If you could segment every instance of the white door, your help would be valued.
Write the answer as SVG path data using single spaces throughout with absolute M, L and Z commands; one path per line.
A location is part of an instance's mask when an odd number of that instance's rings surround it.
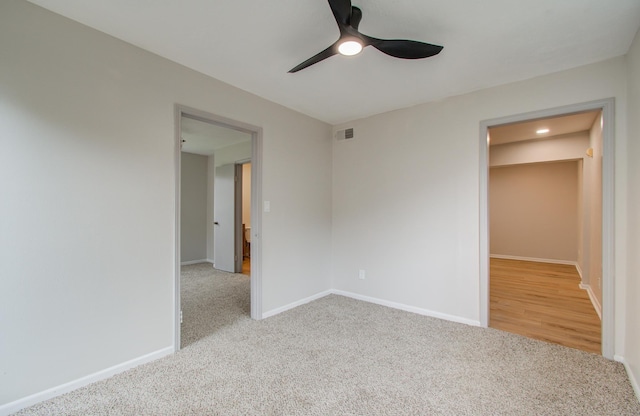
M 219 270 L 230 272 L 236 272 L 236 250 L 235 225 L 236 221 L 235 217 L 236 181 L 236 169 L 234 164 L 229 164 L 215 168 L 214 195 L 214 267 Z

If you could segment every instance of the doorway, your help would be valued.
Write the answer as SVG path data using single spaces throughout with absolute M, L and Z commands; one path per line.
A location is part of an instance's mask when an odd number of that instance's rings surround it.
M 246 275 L 251 276 L 251 200 L 251 162 L 249 161 L 241 164 L 241 187 L 242 199 L 241 203 L 242 209 L 241 218 L 242 222 L 241 237 L 242 246 L 240 250 L 242 255 L 241 268 L 241 273 Z
M 213 206 L 215 202 L 214 191 L 216 165 L 231 164 L 234 169 L 236 164 L 242 168 L 243 163 L 250 163 L 250 210 L 253 214 L 251 219 L 250 254 L 252 261 L 250 284 L 250 314 L 252 319 L 262 319 L 261 302 L 261 256 L 262 248 L 260 242 L 261 218 L 257 205 L 261 198 L 262 134 L 261 128 L 176 104 L 175 111 L 175 132 L 176 142 L 175 161 L 176 171 L 175 272 L 174 304 L 175 308 L 174 350 L 180 350 L 181 341 L 182 304 L 181 297 L 181 270 L 183 251 L 181 246 L 182 226 L 182 168 L 183 150 L 193 155 L 212 145 L 211 138 L 185 134 L 185 127 L 211 129 L 225 132 L 225 137 L 215 144 L 216 149 L 206 156 L 208 188 L 206 218 L 205 226 L 206 230 L 206 261 L 215 263 L 215 222 Z M 238 224 L 237 238 L 231 243 L 242 247 L 241 222 Z M 243 138 L 244 145 L 238 143 L 238 138 Z M 240 266 L 244 255 L 240 251 Z M 243 153 L 242 149 L 248 149 L 248 153 Z M 243 200 L 241 194 L 238 199 Z M 235 205 L 235 200 L 230 202 Z M 238 211 L 243 209 L 239 206 Z
M 250 153 L 250 148 L 241 141 L 231 147 L 224 147 L 217 152 L 213 185 L 213 237 L 214 268 L 231 273 L 243 273 L 249 275 L 250 269 L 251 215 L 251 159 L 242 157 Z M 242 159 L 226 163 L 239 158 Z
M 480 311 L 482 326 L 490 326 L 490 267 L 491 263 L 490 258 L 502 257 L 513 261 L 532 260 L 544 266 L 545 261 L 550 259 L 556 263 L 563 263 L 559 257 L 571 257 L 563 262 L 578 265 L 578 271 L 583 266 L 582 274 L 583 281 L 576 280 L 584 290 L 591 284 L 601 289 L 601 308 L 602 354 L 608 358 L 613 358 L 613 169 L 613 99 L 611 99 L 483 121 L 480 127 L 481 140 L 480 149 L 481 226 L 480 235 L 481 288 Z M 537 170 L 532 175 L 538 175 L 550 166 L 535 165 L 539 162 L 550 164 L 550 160 L 540 159 L 545 152 L 540 150 L 543 143 L 535 137 L 528 139 L 527 149 L 523 152 L 524 146 L 503 144 L 501 151 L 490 156 L 490 146 L 494 144 L 494 133 L 497 140 L 500 128 L 513 128 L 529 122 L 550 119 L 559 119 L 564 116 L 586 114 L 603 114 L 596 120 L 602 132 L 601 175 L 602 193 L 601 214 L 597 223 L 601 231 L 601 248 L 595 251 L 601 256 L 601 275 L 589 262 L 588 255 L 593 256 L 593 247 L 588 247 L 584 241 L 597 239 L 595 232 L 589 235 L 579 232 L 574 235 L 575 248 L 569 247 L 569 253 L 561 256 L 549 255 L 548 247 L 538 246 L 537 255 L 525 255 L 526 251 L 520 251 L 517 243 L 507 241 L 500 241 L 502 251 L 514 250 L 513 254 L 493 253 L 497 246 L 490 238 L 491 231 L 498 234 L 505 230 L 497 230 L 490 221 L 491 215 L 490 207 L 496 205 L 490 199 L 490 170 L 502 165 L 518 165 L 513 160 L 509 162 L 509 157 L 517 159 L 529 170 Z M 568 134 L 558 136 L 564 139 L 563 146 L 559 146 L 566 153 L 556 157 L 554 170 L 563 171 L 576 179 L 576 174 L 584 173 L 583 157 L 567 154 L 568 143 L 576 138 Z M 582 231 L 588 215 L 583 211 L 576 216 L 580 218 L 578 226 Z M 504 179 L 517 172 L 515 167 L 512 172 L 503 171 L 500 176 Z M 583 199 L 585 187 L 580 186 L 579 192 L 576 199 Z M 579 176 L 577 180 L 583 182 L 586 178 Z M 504 240 L 505 235 L 498 235 L 499 239 Z M 568 249 L 565 243 L 561 249 Z M 593 302 L 597 310 L 597 302 Z

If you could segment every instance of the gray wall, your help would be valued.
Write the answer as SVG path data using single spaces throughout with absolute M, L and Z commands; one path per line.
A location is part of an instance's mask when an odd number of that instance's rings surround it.
M 333 141 L 333 287 L 338 290 L 422 313 L 477 325 L 481 319 L 480 270 L 480 125 L 481 121 L 611 97 L 616 97 L 615 130 L 615 204 L 616 208 L 615 239 L 615 354 L 624 354 L 626 274 L 617 272 L 626 268 L 626 216 L 624 212 L 627 191 L 626 114 L 626 59 L 622 57 L 599 63 L 415 106 L 337 125 L 332 129 L 354 128 L 355 138 L 347 141 Z M 366 269 L 366 280 L 358 279 L 359 269 Z
M 208 157 L 189 153 L 181 152 L 181 262 L 207 261 L 207 191 Z
M 640 164 L 638 160 L 640 156 L 640 117 L 636 116 L 640 113 L 640 31 L 636 36 L 628 55 L 629 72 L 627 77 L 629 94 L 628 109 L 628 114 L 633 115 L 628 118 L 628 129 L 629 143 L 626 149 L 629 171 L 628 181 L 629 203 L 625 208 L 628 215 L 628 223 L 624 222 L 628 227 L 627 241 L 622 242 L 621 249 L 626 249 L 629 253 L 627 266 L 618 269 L 620 274 L 625 273 L 629 277 L 624 281 L 627 298 L 626 321 L 627 327 L 624 352 L 623 356 L 633 376 L 632 383 L 639 398 L 640 396 L 640 301 L 640 255 L 640 214 L 640 175 Z
M 173 282 L 175 236 L 174 103 L 179 103 L 262 127 L 264 135 L 263 195 L 271 204 L 271 213 L 260 213 L 263 221 L 263 310 L 270 311 L 332 288 L 473 322 L 479 320 L 479 201 L 479 124 L 481 120 L 610 97 L 616 97 L 615 236 L 615 354 L 627 360 L 637 381 L 640 374 L 640 259 L 640 229 L 637 214 L 640 210 L 640 130 L 637 117 L 626 117 L 640 112 L 640 40 L 636 37 L 629 56 L 359 120 L 334 128 L 355 127 L 357 140 L 331 145 L 331 127 L 175 64 L 22 1 L 0 1 L 0 117 L 1 133 L 0 272 L 0 366 L 0 405 L 38 393 L 173 348 Z M 358 279 L 358 269 L 367 269 L 367 280 Z
M 271 213 L 262 216 L 263 263 L 262 268 L 263 311 L 269 311 L 330 289 L 331 159 L 330 126 L 188 69 L 24 1 L 0 1 L 0 170 L 0 257 L 0 406 L 72 382 L 83 382 L 139 362 L 171 353 L 174 348 L 174 279 L 176 238 L 176 145 L 174 111 L 177 103 L 263 128 L 263 195 L 273 203 Z M 314 236 L 300 245 L 300 235 Z

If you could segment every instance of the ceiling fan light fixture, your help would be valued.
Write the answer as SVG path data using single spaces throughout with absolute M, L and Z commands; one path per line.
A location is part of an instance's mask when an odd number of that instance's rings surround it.
M 339 44 L 338 49 L 339 53 L 346 56 L 351 56 L 356 55 L 361 52 L 363 48 L 362 44 L 354 40 L 347 40 Z
M 380 39 L 362 34 L 358 29 L 362 16 L 362 9 L 352 5 L 351 0 L 327 0 L 338 27 L 340 34 L 338 40 L 325 49 L 288 71 L 290 73 L 294 73 L 326 59 L 337 54 L 350 56 L 359 54 L 366 46 L 371 46 L 383 53 L 396 58 L 411 59 L 421 59 L 439 54 L 444 47 L 418 41 L 403 39 Z

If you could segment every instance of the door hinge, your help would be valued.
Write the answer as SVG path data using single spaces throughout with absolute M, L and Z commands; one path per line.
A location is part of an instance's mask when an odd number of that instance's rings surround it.
M 183 312 L 184 311 L 180 310 L 180 322 L 182 325 L 183 321 Z

